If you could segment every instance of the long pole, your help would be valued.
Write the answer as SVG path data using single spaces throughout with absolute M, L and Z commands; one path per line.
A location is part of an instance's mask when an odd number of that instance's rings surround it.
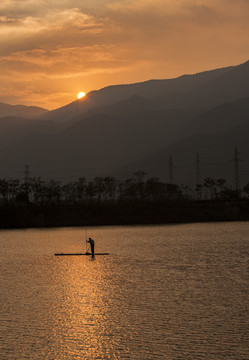
M 87 252 L 87 230 L 85 227 L 85 236 L 86 250 L 86 254 Z

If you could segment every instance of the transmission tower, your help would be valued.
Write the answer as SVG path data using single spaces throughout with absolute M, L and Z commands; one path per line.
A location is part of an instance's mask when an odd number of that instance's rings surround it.
M 172 184 L 173 184 L 173 164 L 172 157 L 170 154 L 169 161 L 169 183 Z
M 242 160 L 239 157 L 240 154 L 237 148 L 238 147 L 235 147 L 234 152 L 234 160 L 233 158 L 234 166 L 234 190 L 239 193 L 240 191 L 240 175 L 239 162 Z

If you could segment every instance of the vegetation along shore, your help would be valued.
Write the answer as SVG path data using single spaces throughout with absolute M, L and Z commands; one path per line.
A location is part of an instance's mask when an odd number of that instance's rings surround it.
M 166 183 L 162 182 L 155 178 L 146 178 L 146 174 L 138 170 L 130 179 L 118 180 L 113 177 L 97 177 L 89 181 L 83 177 L 71 182 L 62 184 L 60 181 L 37 178 L 28 178 L 24 182 L 18 179 L 0 179 L 0 228 L 9 228 L 75 226 L 142 224 L 155 224 L 216 221 L 232 221 L 249 220 L 249 183 L 241 189 L 232 189 L 224 179 L 205 178 L 202 184 L 197 184 L 193 190 L 189 186 Z

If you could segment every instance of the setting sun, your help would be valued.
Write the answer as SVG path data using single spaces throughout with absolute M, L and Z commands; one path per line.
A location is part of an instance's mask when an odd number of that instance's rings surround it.
M 79 92 L 77 96 L 78 100 L 79 99 L 85 96 L 86 94 L 83 92 Z

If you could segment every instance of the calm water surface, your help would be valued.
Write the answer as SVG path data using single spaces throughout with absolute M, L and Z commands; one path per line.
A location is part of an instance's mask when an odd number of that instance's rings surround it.
M 218 223 L 162 226 L 87 228 L 87 234 L 96 240 L 96 252 L 110 252 L 110 256 L 100 256 L 93 260 L 86 256 L 72 257 L 56 257 L 53 253 L 85 251 L 85 228 L 0 231 L 1 289 L 0 360 L 27 360 L 115 359 L 154 360 L 158 359 L 175 360 L 199 359 L 214 360 L 230 359 L 235 360 L 249 359 L 248 345 L 249 341 L 249 273 L 249 222 L 239 223 Z

